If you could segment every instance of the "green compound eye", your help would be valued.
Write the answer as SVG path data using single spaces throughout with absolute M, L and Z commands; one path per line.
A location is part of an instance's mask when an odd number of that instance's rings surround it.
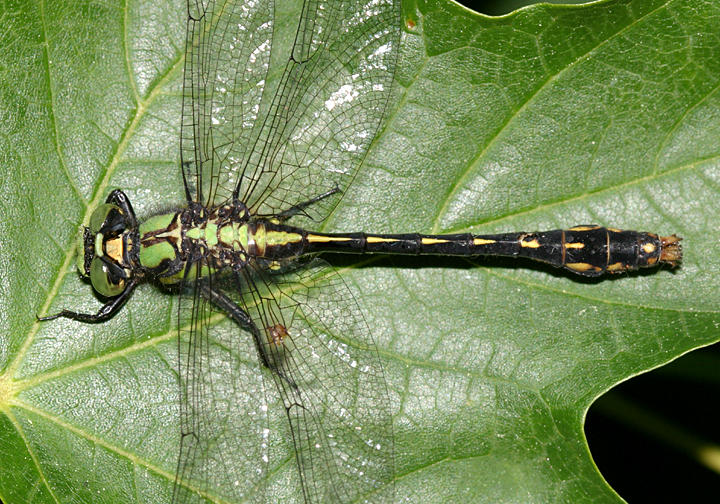
M 114 297 L 122 293 L 125 288 L 125 279 L 115 277 L 107 264 L 101 259 L 96 257 L 92 261 L 90 271 L 90 279 L 93 287 L 100 295 L 107 297 Z
M 101 229 L 105 223 L 110 213 L 114 210 L 119 212 L 119 208 L 115 205 L 106 203 L 99 206 L 95 209 L 91 217 L 89 225 L 90 230 L 94 234 L 99 233 Z

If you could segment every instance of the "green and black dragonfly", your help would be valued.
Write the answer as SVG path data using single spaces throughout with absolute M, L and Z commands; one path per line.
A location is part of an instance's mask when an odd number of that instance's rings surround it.
M 268 83 L 274 27 L 272 1 L 188 1 L 181 142 L 181 164 L 186 200 L 182 207 L 138 221 L 127 195 L 116 189 L 93 213 L 79 240 L 78 270 L 107 301 L 96 314 L 64 311 L 41 320 L 63 317 L 89 323 L 105 322 L 120 310 L 138 284 L 147 281 L 168 286 L 182 295 L 178 314 L 181 442 L 172 502 L 264 500 L 275 433 L 269 430 L 267 404 L 282 403 L 294 447 L 298 491 L 306 502 L 385 502 L 393 498 L 393 436 L 387 389 L 373 339 L 354 298 L 338 274 L 318 255 L 323 252 L 528 257 L 586 276 L 618 273 L 665 263 L 675 267 L 681 259 L 680 238 L 590 225 L 533 233 L 427 235 L 415 234 L 319 233 L 299 225 L 319 223 L 337 203 L 362 162 L 386 112 L 398 54 L 401 20 L 399 0 L 305 1 L 281 77 Z M 246 372 L 228 363 L 234 347 L 254 344 L 262 377 L 274 386 L 248 404 Z M 238 336 L 229 342 L 213 331 L 213 313 L 221 312 L 238 325 Z M 247 404 L 247 415 L 231 415 L 235 401 Z M 257 467 L 256 474 L 238 474 L 237 467 Z

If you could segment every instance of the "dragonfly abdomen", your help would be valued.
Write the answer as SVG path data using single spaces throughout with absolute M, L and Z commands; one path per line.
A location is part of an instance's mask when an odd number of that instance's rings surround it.
M 510 254 L 501 253 L 497 255 L 510 255 L 530 258 L 563 268 L 584 276 L 597 276 L 607 273 L 619 273 L 657 265 L 663 263 L 675 266 L 680 262 L 682 253 L 678 238 L 674 235 L 667 237 L 661 237 L 653 233 L 623 230 L 592 225 L 578 226 L 565 230 L 553 230 L 544 232 L 520 233 L 499 236 L 497 242 L 501 248 L 506 247 Z M 479 254 L 484 255 L 483 249 L 490 250 L 494 247 L 495 236 L 476 237 L 476 241 L 488 240 L 487 245 L 479 245 Z
M 618 273 L 665 263 L 675 267 L 681 259 L 682 251 L 677 236 L 661 237 L 652 233 L 622 230 L 589 225 L 541 232 L 521 232 L 487 235 L 457 234 L 447 235 L 391 234 L 376 235 L 363 233 L 335 234 L 325 234 L 305 232 L 303 237 L 309 252 L 329 251 L 355 253 L 413 254 L 472 256 L 486 255 L 491 256 L 525 257 L 560 267 L 584 276 L 598 276 L 607 272 Z

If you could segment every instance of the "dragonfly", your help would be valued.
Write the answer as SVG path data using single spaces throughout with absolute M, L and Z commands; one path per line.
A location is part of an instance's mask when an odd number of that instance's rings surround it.
M 64 310 L 39 320 L 67 318 L 86 323 L 105 323 L 119 312 L 141 282 L 163 285 L 181 296 L 177 317 L 180 396 L 180 443 L 172 503 L 278 500 L 267 495 L 274 451 L 269 406 L 274 404 L 285 419 L 295 467 L 297 491 L 303 502 L 387 502 L 393 500 L 394 454 L 391 407 L 382 364 L 370 329 L 351 290 L 323 256 L 330 253 L 522 257 L 544 262 L 582 276 L 597 276 L 662 265 L 677 266 L 682 260 L 681 238 L 589 224 L 548 231 L 493 234 L 407 234 L 331 233 L 315 231 L 347 192 L 388 111 L 400 43 L 400 0 L 305 1 L 279 77 L 270 78 L 274 33 L 274 7 L 271 1 L 188 1 L 179 162 L 186 199 L 180 207 L 138 219 L 128 196 L 117 188 L 94 211 L 78 239 L 78 270 L 106 302 L 94 314 Z M 254 347 L 260 396 L 248 400 L 248 374 L 229 358 L 240 344 Z M 231 340 L 215 331 L 216 314 L 229 318 L 237 328 Z M 236 415 L 234 406 L 241 402 L 247 406 L 246 415 Z M 253 474 L 240 474 L 237 467 L 254 467 Z

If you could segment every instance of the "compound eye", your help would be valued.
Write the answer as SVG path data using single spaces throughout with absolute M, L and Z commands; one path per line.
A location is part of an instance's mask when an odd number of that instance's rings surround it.
M 93 234 L 102 233 L 117 230 L 122 230 L 125 226 L 125 220 L 120 208 L 115 205 L 106 203 L 98 206 L 94 211 L 90 219 L 89 228 Z
M 109 265 L 100 258 L 96 257 L 92 261 L 90 269 L 90 279 L 93 287 L 100 295 L 107 297 L 114 297 L 120 294 L 124 291 L 126 283 L 124 278 L 120 278 L 114 273 Z

